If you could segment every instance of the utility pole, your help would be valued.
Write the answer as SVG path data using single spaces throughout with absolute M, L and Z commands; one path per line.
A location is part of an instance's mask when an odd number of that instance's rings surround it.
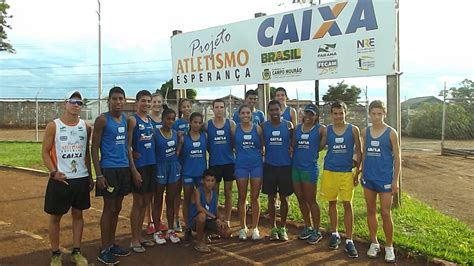
M 97 0 L 98 4 L 98 9 L 97 13 L 98 15 L 98 115 L 102 114 L 101 113 L 101 103 L 102 83 L 102 64 L 101 45 L 101 10 L 100 4 L 101 6 L 100 0 Z

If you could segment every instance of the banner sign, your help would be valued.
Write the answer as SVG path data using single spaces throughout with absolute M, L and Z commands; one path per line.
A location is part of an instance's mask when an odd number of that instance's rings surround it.
M 198 31 L 175 35 L 171 39 L 173 76 L 174 88 L 193 88 L 293 81 L 316 80 L 351 77 L 359 77 L 395 74 L 396 42 L 396 13 L 394 0 L 361 0 L 330 3 L 274 15 L 265 16 L 253 19 Z

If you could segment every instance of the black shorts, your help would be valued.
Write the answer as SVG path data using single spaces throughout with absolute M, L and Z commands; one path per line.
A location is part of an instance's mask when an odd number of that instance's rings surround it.
M 54 215 L 62 215 L 68 212 L 71 207 L 77 209 L 82 210 L 90 208 L 90 202 L 89 179 L 87 176 L 82 178 L 69 179 L 65 181 L 70 185 L 65 184 L 62 182 L 51 179 L 49 179 L 46 190 L 44 209 L 46 213 Z
M 206 219 L 205 224 L 204 231 L 212 233 L 217 233 L 219 228 L 217 224 L 216 219 Z M 193 231 L 196 231 L 196 223 L 195 219 L 192 219 L 192 223 L 191 228 Z
M 222 165 L 218 165 L 212 166 L 209 168 L 216 172 L 216 182 L 221 182 L 223 178 L 225 182 L 227 182 L 235 180 L 234 174 L 235 168 L 235 164 L 226 164 Z
M 141 188 L 136 188 L 135 184 L 132 178 L 132 192 L 135 193 L 141 194 L 154 192 L 156 189 L 156 166 L 154 165 L 148 165 L 150 166 L 145 166 L 137 168 L 137 170 L 140 174 L 142 178 Z
M 269 195 L 274 195 L 278 192 L 284 196 L 288 196 L 293 193 L 292 174 L 291 176 L 292 170 L 292 166 L 274 166 L 264 163 L 263 170 L 263 178 L 262 193 Z
M 124 167 L 120 168 L 105 168 L 101 169 L 102 173 L 107 180 L 109 186 L 104 189 L 100 189 L 96 187 L 96 196 L 113 197 L 121 197 L 125 196 L 131 192 L 131 186 L 132 180 L 130 169 L 129 167 Z

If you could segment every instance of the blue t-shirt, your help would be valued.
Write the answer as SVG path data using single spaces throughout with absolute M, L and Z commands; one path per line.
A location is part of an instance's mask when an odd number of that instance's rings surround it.
M 110 114 L 109 112 L 104 113 L 106 120 L 106 124 L 103 130 L 102 135 L 100 146 L 100 164 L 101 168 L 116 168 L 129 167 L 128 152 L 128 137 L 126 117 L 125 114 L 121 114 L 121 122 L 116 122 Z
M 206 199 L 206 195 L 203 187 L 201 186 L 197 188 L 199 190 L 200 194 L 200 202 L 201 206 L 214 215 L 217 216 L 217 193 L 213 189 L 212 192 L 211 200 L 209 203 Z M 197 216 L 199 212 L 195 203 L 191 203 L 189 206 L 188 217 L 188 224 L 191 225 L 193 224 L 193 219 Z M 207 217 L 207 219 L 212 219 L 209 217 Z
M 333 125 L 329 125 L 327 128 L 327 138 L 328 150 L 324 162 L 324 169 L 335 172 L 351 172 L 353 165 L 354 143 L 354 138 L 352 132 L 352 125 L 348 123 L 345 132 L 341 135 L 336 135 L 333 129 Z
M 364 150 L 365 154 L 364 164 L 363 171 L 363 179 L 369 180 L 392 181 L 393 177 L 394 169 L 394 162 L 393 149 L 390 138 L 391 130 L 393 130 L 389 127 L 377 138 L 373 138 L 371 135 L 371 127 L 368 127 L 366 133 L 366 138 Z
M 142 120 L 141 117 L 136 114 L 132 114 L 136 121 L 136 125 L 133 130 L 132 145 L 132 150 L 140 154 L 139 159 L 134 160 L 136 168 L 150 165 L 154 165 L 156 163 L 155 150 L 155 146 L 153 136 L 154 129 L 151 118 L 147 116 L 147 121 Z
M 291 115 L 291 107 L 289 106 L 287 106 L 281 116 L 281 118 L 282 118 L 288 121 L 292 122 Z
M 183 159 L 182 166 L 182 174 L 185 176 L 202 176 L 207 166 L 206 153 L 206 136 L 204 132 L 201 132 L 199 139 L 200 140 L 194 141 L 189 134 L 184 136 L 184 141 L 181 154 Z
M 155 135 L 155 145 L 156 159 L 157 163 L 172 162 L 178 161 L 178 158 L 176 152 L 177 151 L 178 139 L 176 131 L 172 129 L 172 131 L 171 129 L 172 134 L 171 138 L 165 138 L 159 129 Z
M 273 127 L 270 121 L 264 122 L 263 126 L 263 130 L 265 145 L 265 163 L 274 166 L 291 166 L 291 160 L 289 152 L 290 142 L 290 131 L 288 128 L 288 120 L 281 119 L 279 126 Z
M 265 116 L 263 112 L 257 109 L 252 113 L 252 118 L 253 124 L 258 125 L 259 125 L 265 121 Z M 233 115 L 233 119 L 236 124 L 238 124 L 240 123 L 240 119 L 238 111 L 235 111 Z
M 226 119 L 224 126 L 220 128 L 215 127 L 213 120 L 209 120 L 207 128 L 208 135 L 208 139 L 209 161 L 210 166 L 230 164 L 234 163 L 234 154 L 232 146 L 231 137 L 231 133 L 230 120 Z
M 298 125 L 295 131 L 295 137 L 293 161 L 293 167 L 300 170 L 311 171 L 315 171 L 319 169 L 318 163 L 319 153 L 319 148 L 321 137 L 319 129 L 320 129 L 320 124 L 318 123 L 311 128 L 309 132 L 302 132 L 302 124 Z
M 252 124 L 252 128 L 250 132 L 244 132 L 241 128 L 240 123 L 236 128 L 234 139 L 236 155 L 235 166 L 237 168 L 241 167 L 246 168 L 260 167 L 263 165 L 261 152 L 262 144 L 257 132 L 257 126 Z
M 158 122 L 157 122 L 150 117 L 151 121 L 152 124 L 155 130 L 155 135 L 157 132 L 156 130 L 160 129 L 162 126 L 162 121 Z
M 182 118 L 176 120 L 173 126 L 173 129 L 178 132 L 183 132 L 184 134 L 188 134 L 190 126 L 188 121 Z

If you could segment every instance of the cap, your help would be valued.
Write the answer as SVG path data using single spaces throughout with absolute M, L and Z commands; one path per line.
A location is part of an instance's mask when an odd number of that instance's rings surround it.
M 73 91 L 68 92 L 65 96 L 65 100 L 71 99 L 74 95 L 80 96 L 79 97 L 82 101 L 82 95 L 79 91 L 75 90 Z
M 304 112 L 309 111 L 316 115 L 319 115 L 319 109 L 316 105 L 312 104 L 308 104 L 307 106 L 306 104 L 304 111 L 306 111 Z

